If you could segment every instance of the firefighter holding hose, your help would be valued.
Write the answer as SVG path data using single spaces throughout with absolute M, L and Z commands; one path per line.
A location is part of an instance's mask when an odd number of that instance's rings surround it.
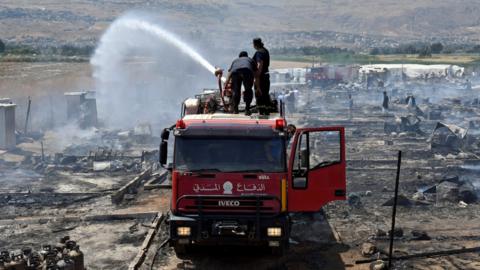
M 227 75 L 225 85 L 231 84 L 233 104 L 233 113 L 238 114 L 240 109 L 238 109 L 241 97 L 241 87 L 243 83 L 244 89 L 245 114 L 247 115 L 251 115 L 250 109 L 251 103 L 253 99 L 253 93 L 254 75 L 257 67 L 254 61 L 249 57 L 247 51 L 241 51 L 238 58 L 233 61 Z

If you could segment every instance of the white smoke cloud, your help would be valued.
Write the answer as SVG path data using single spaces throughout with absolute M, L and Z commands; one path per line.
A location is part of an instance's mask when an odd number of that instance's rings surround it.
M 181 100 L 200 92 L 202 88 L 215 87 L 215 77 L 211 74 L 214 70 L 213 66 L 185 42 L 149 19 L 143 14 L 129 14 L 118 19 L 111 25 L 102 37 L 98 46 L 91 60 L 94 72 L 96 83 L 98 110 L 100 119 L 106 123 L 108 127 L 126 128 L 142 122 L 149 122 L 154 126 L 171 124 L 179 116 Z

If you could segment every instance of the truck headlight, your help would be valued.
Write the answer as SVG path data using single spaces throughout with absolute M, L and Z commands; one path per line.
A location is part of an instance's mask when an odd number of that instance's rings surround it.
M 189 227 L 178 227 L 177 230 L 177 235 L 180 236 L 190 236 L 191 232 L 191 228 Z
M 271 227 L 267 228 L 267 235 L 270 237 L 280 237 L 282 234 L 282 229 L 279 227 Z

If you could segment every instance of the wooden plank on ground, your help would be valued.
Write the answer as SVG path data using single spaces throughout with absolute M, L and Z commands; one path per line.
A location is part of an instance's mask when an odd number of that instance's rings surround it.
M 169 184 L 164 184 L 168 177 L 168 171 L 163 171 L 160 175 L 148 181 L 144 186 L 144 190 L 148 190 L 157 189 L 168 188 L 172 186 Z
M 140 185 L 141 181 L 147 178 L 151 175 L 152 170 L 153 169 L 149 168 L 136 177 L 118 190 L 111 195 L 111 199 L 112 203 L 116 204 L 120 203 L 123 199 L 126 193 L 135 191 L 138 187 Z
M 162 213 L 158 213 L 158 214 L 152 223 L 152 227 L 148 232 L 146 237 L 137 255 L 129 266 L 128 270 L 136 270 L 141 266 L 143 262 L 154 237 L 156 234 L 162 221 L 163 221 L 165 217 Z

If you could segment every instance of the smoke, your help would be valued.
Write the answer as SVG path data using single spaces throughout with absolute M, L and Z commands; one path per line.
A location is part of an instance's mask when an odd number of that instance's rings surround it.
M 94 143 L 99 146 L 103 146 L 101 136 L 102 135 L 97 129 L 93 128 L 85 129 L 80 129 L 77 122 L 71 122 L 67 124 L 58 128 L 53 129 L 52 131 L 54 134 L 55 140 L 46 142 L 45 147 L 51 152 L 64 152 L 66 148 L 71 147 L 69 146 L 79 145 L 86 142 L 90 142 L 93 146 Z M 87 153 L 82 153 L 82 155 L 88 155 L 88 151 L 96 149 L 98 147 L 92 147 L 90 148 L 85 148 Z
M 151 21 L 146 15 L 130 14 L 116 19 L 101 38 L 100 43 L 91 60 L 96 82 L 98 111 L 100 119 L 109 127 L 122 128 L 127 128 L 140 123 L 147 122 L 158 128 L 171 124 L 179 115 L 181 102 L 186 98 L 200 92 L 202 88 L 215 88 L 215 78 L 212 74 L 216 68 L 185 42 L 156 23 Z

